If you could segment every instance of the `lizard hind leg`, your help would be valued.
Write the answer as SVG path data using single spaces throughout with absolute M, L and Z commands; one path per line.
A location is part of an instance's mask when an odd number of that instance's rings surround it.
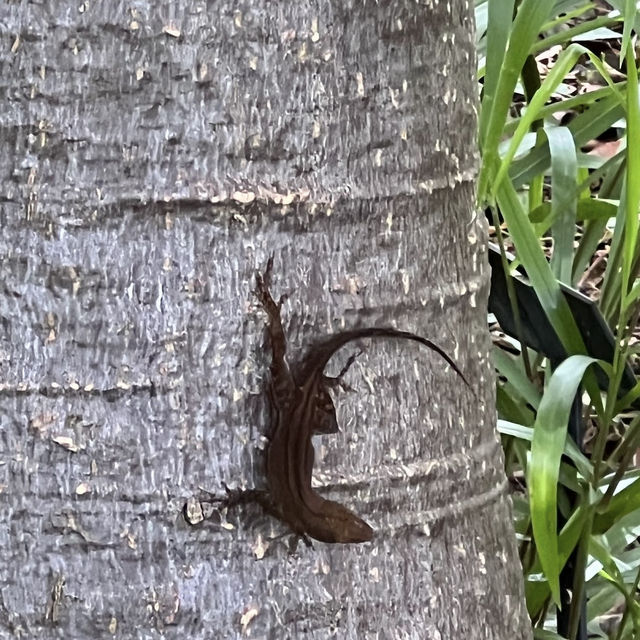
M 314 400 L 313 425 L 313 434 L 332 434 L 340 432 L 335 407 L 329 389 L 339 387 L 346 391 L 355 391 L 352 387 L 343 381 L 344 376 L 362 351 L 358 351 L 350 356 L 345 365 L 336 377 L 331 377 L 321 374 L 321 382 L 316 387 Z
M 338 386 L 345 391 L 355 391 L 352 387 L 343 381 L 344 377 L 356 360 L 364 351 L 361 349 L 350 355 L 350 356 L 338 375 L 334 377 L 323 376 L 323 383 L 329 388 L 334 388 Z
M 343 381 L 343 378 L 362 351 L 361 350 L 351 355 L 342 369 L 337 376 L 331 377 L 321 374 L 320 383 L 316 387 L 314 401 L 313 424 L 313 434 L 334 434 L 340 432 L 334 403 L 329 390 L 338 387 L 345 391 L 356 391 L 349 385 Z

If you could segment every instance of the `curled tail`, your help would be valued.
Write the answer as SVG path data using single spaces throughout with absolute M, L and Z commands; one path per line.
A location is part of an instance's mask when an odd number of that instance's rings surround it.
M 438 353 L 449 365 L 471 390 L 471 385 L 451 357 L 440 347 L 429 339 L 410 332 L 399 330 L 389 327 L 369 327 L 349 330 L 330 336 L 323 340 L 318 342 L 311 347 L 306 354 L 299 369 L 300 378 L 304 380 L 315 373 L 321 373 L 334 353 L 349 342 L 363 338 L 390 338 L 411 340 L 417 342 Z

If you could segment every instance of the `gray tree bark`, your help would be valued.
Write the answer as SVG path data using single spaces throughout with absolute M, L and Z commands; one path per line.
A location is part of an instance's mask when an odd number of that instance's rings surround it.
M 0 626 L 3 637 L 84 638 L 530 638 L 497 436 L 485 312 L 489 275 L 483 250 L 485 229 L 474 213 L 476 97 L 470 2 L 227 1 L 43 2 L 19 0 L 2 4 L 0 206 L 0 502 Z M 291 294 L 283 309 L 292 357 L 307 341 L 346 327 L 389 324 L 429 336 L 453 354 L 481 397 L 478 402 L 437 357 L 411 344 L 371 343 L 348 376 L 356 392 L 337 394 L 341 433 L 316 439 L 316 481 L 321 492 L 350 506 L 377 529 L 372 544 L 288 546 L 285 526 L 253 505 L 217 514 L 192 527 L 183 519 L 182 506 L 202 488 L 220 496 L 224 487 L 264 487 L 262 465 L 267 431 L 265 319 L 253 296 L 254 274 L 275 253 L 275 289 Z M 348 351 L 331 363 L 337 371 Z

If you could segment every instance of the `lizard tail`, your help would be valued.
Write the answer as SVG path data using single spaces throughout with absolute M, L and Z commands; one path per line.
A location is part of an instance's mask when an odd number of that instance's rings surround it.
M 300 370 L 300 379 L 306 379 L 315 372 L 321 372 L 335 352 L 351 341 L 363 338 L 389 338 L 410 340 L 421 344 L 439 354 L 449 365 L 469 388 L 473 390 L 470 384 L 455 362 L 444 350 L 431 340 L 410 332 L 399 330 L 389 327 L 368 327 L 349 330 L 333 335 L 313 345 L 305 355 Z

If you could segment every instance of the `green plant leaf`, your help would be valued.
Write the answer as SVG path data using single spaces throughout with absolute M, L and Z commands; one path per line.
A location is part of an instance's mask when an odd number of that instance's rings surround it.
M 572 285 L 572 267 L 574 254 L 573 250 L 577 212 L 577 176 L 578 172 L 576 150 L 571 131 L 566 127 L 552 126 L 545 125 L 544 130 L 547 136 L 551 156 L 552 178 L 552 226 L 554 249 L 551 261 L 551 268 L 558 280 L 568 285 Z
M 486 60 L 482 107 L 479 128 L 481 149 L 484 145 L 489 117 L 493 110 L 497 85 L 504 60 L 504 56 L 512 24 L 513 9 L 515 0 L 488 0 L 488 20 L 486 42 Z
M 575 443 L 571 438 L 567 438 L 562 453 L 572 460 L 582 477 L 587 481 L 591 481 L 593 477 L 593 467 L 591 461 L 583 454 Z M 530 427 L 505 420 L 499 418 L 497 426 L 499 433 L 511 436 L 531 442 L 533 439 L 534 429 Z
M 558 554 L 560 566 L 564 566 L 578 542 L 588 515 L 588 509 L 581 505 L 571 516 L 558 536 Z M 528 574 L 528 578 L 525 583 L 525 593 L 528 611 L 531 617 L 536 617 L 550 594 L 549 582 L 538 577 L 541 570 L 541 565 L 539 555 Z M 537 578 L 534 580 L 528 579 L 533 576 Z
M 521 402 L 517 402 L 511 394 L 501 385 L 497 385 L 496 392 L 496 406 L 500 415 L 514 422 L 521 424 L 533 424 L 535 417 L 533 411 Z
M 634 49 L 629 43 L 626 57 L 628 82 L 627 99 L 627 166 L 626 189 L 626 203 L 624 239 L 623 280 L 622 286 L 623 296 L 628 294 L 632 267 L 636 254 L 638 238 L 638 210 L 640 203 L 640 146 L 638 142 L 640 134 L 640 113 L 637 70 L 635 64 Z
M 518 258 L 526 268 L 529 279 L 551 324 L 555 330 L 568 353 L 586 353 L 583 341 L 559 284 L 553 275 L 535 234 L 532 226 L 527 217 L 508 176 L 503 180 L 497 195 L 500 209 L 507 223 L 517 251 Z
M 539 558 L 550 587 L 552 596 L 557 606 L 560 606 L 559 574 L 561 569 L 558 547 L 557 514 L 557 487 L 561 456 L 566 442 L 569 417 L 576 392 L 588 367 L 598 360 L 589 357 L 577 355 L 567 358 L 556 370 L 551 377 L 542 398 L 534 427 L 534 434 L 531 449 L 531 458 L 528 469 L 528 482 L 533 533 Z
M 610 77 L 606 69 L 599 59 L 583 46 L 576 44 L 572 44 L 559 55 L 558 59 L 531 101 L 522 117 L 514 134 L 508 149 L 501 162 L 491 188 L 491 193 L 495 194 L 506 173 L 511 170 L 512 161 L 524 137 L 529 131 L 533 122 L 538 119 L 545 104 L 562 81 L 568 72 L 575 64 L 580 56 L 587 55 L 592 63 L 598 70 L 607 83 L 613 96 L 620 105 L 624 103 L 624 98 Z
M 532 382 L 528 379 L 520 361 L 507 353 L 502 349 L 495 347 L 491 351 L 491 356 L 494 366 L 502 376 L 504 376 L 520 397 L 537 410 L 540 400 L 540 392 Z
M 608 35 L 614 37 L 618 34 L 605 28 L 611 26 L 613 26 L 622 20 L 619 16 L 613 17 L 603 16 L 598 18 L 594 18 L 568 27 L 556 32 L 551 35 L 540 40 L 532 46 L 532 52 L 534 55 L 542 51 L 545 51 L 554 46 L 561 45 L 571 42 L 574 38 L 582 40 L 596 39 L 599 35 L 603 36 Z M 562 17 L 563 22 L 570 18 L 571 14 L 567 14 Z M 544 25 L 543 29 L 552 28 L 552 24 Z M 580 11 L 575 11 L 572 15 L 579 15 Z M 583 5 L 583 8 L 590 9 L 589 5 Z M 604 31 L 597 31 L 600 29 L 604 29 Z M 558 11 L 557 5 L 555 10 Z
M 607 509 L 604 513 L 597 515 L 594 520 L 593 531 L 597 533 L 602 533 L 606 531 L 623 517 L 630 513 L 637 511 L 640 513 L 640 478 L 639 478 L 612 497 Z
M 599 574 L 610 582 L 620 593 L 624 597 L 627 608 L 633 619 L 635 628 L 640 628 L 640 606 L 635 600 L 635 593 L 630 593 L 631 587 L 627 585 L 625 580 L 618 567 L 619 560 L 612 555 L 606 544 L 606 540 L 602 540 L 597 535 L 590 539 L 589 551 L 596 561 L 602 565 L 602 569 Z
M 626 0 L 623 15 L 624 19 L 623 28 L 623 37 L 622 41 L 621 52 L 629 52 L 628 48 L 631 44 L 630 40 L 631 34 L 633 28 L 637 10 L 636 4 L 636 0 Z
M 495 194 L 511 165 L 513 159 L 525 135 L 530 129 L 533 122 L 539 118 L 540 111 L 563 79 L 581 55 L 589 51 L 580 45 L 572 44 L 560 54 L 557 61 L 532 99 L 520 121 L 507 151 L 504 156 L 491 189 Z
M 617 94 L 607 87 L 607 93 L 597 102 L 592 103 L 587 109 L 572 120 L 568 126 L 572 132 L 576 146 L 583 146 L 592 139 L 596 138 L 624 116 L 625 111 Z M 523 158 L 515 161 L 509 169 L 509 173 L 515 186 L 519 187 L 526 183 L 531 181 L 533 177 L 543 173 L 550 165 L 549 145 L 545 144 L 534 149 Z
M 498 80 L 487 118 L 487 124 L 482 128 L 483 138 L 483 161 L 478 182 L 478 198 L 483 203 L 489 195 L 489 186 L 492 182 L 492 174 L 495 170 L 499 161 L 498 148 L 511 103 L 513 94 L 524 63 L 534 42 L 537 38 L 540 28 L 552 11 L 556 0 L 523 0 L 520 5 L 512 28 L 507 51 L 503 59 Z

